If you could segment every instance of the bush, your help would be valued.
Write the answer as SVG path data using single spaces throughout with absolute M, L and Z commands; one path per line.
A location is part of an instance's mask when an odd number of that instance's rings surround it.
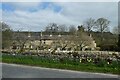
M 99 50 L 104 51 L 118 51 L 118 46 L 114 44 L 103 44 L 102 46 L 101 44 L 101 49 Z

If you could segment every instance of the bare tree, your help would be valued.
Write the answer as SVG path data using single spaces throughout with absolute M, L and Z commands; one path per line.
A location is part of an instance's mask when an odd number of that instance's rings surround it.
M 70 25 L 69 28 L 69 32 L 74 33 L 77 31 L 75 26 L 74 25 Z
M 30 35 L 26 36 L 28 35 L 24 35 L 26 34 L 21 32 L 23 31 L 18 30 L 17 32 L 14 32 L 14 40 L 17 42 L 14 44 L 17 44 L 15 45 L 19 47 L 19 51 L 20 53 L 24 52 L 24 47 L 26 43 L 31 36 Z
M 60 43 L 62 46 L 63 51 L 65 48 L 69 48 L 74 50 L 78 50 L 82 51 L 86 46 L 89 46 L 89 48 L 92 44 L 93 39 L 84 32 L 78 31 L 76 31 L 76 34 L 69 35 L 61 38 L 60 41 Z
M 102 34 L 107 28 L 108 30 L 108 26 L 109 24 L 111 22 L 106 19 L 104 18 L 99 18 L 96 22 L 96 26 L 97 30 L 101 32 Z
M 47 25 L 45 31 L 48 32 L 66 32 L 67 30 L 67 26 L 64 24 L 59 25 L 55 23 L 51 23 Z
M 90 33 L 92 30 L 92 29 L 95 25 L 95 20 L 91 18 L 87 19 L 84 23 L 84 26 L 89 33 L 90 35 Z
M 77 47 L 80 49 L 78 50 L 83 50 L 83 48 L 85 48 L 87 46 L 91 46 L 92 41 L 94 40 L 84 32 L 81 32 L 77 31 L 77 35 L 74 35 L 74 37 L 72 39 Z
M 74 50 L 81 50 L 81 51 L 87 46 L 91 46 L 93 41 L 93 40 L 87 33 L 83 31 L 83 28 L 81 32 L 81 29 L 83 27 L 80 27 L 80 30 L 76 30 L 77 29 L 73 26 L 72 27 L 71 29 L 73 29 L 70 31 L 75 33 L 71 34 L 73 35 L 68 35 L 62 36 L 59 40 L 58 38 L 59 44 L 60 45 L 62 50 L 65 50 L 66 48 L 69 49 L 67 48 Z M 73 31 L 72 31 L 74 28 L 75 30 Z
M 101 43 L 103 40 L 103 32 L 108 29 L 108 24 L 109 26 L 110 21 L 104 18 L 99 18 L 96 22 L 96 27 L 99 32 L 100 30 L 101 36 Z
M 48 32 L 58 32 L 58 25 L 55 23 L 51 23 L 47 25 L 45 31 Z
M 64 24 L 58 26 L 59 30 L 59 32 L 66 32 L 67 30 L 67 26 Z

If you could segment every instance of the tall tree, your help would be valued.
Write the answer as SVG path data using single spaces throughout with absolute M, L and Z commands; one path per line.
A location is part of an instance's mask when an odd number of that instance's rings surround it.
M 10 48 L 12 41 L 12 33 L 13 33 L 11 29 L 10 30 L 10 26 L 3 22 L 0 22 L 0 27 L 2 27 L 2 47 L 3 49 L 8 48 L 6 49 Z
M 99 18 L 96 22 L 96 26 L 98 27 L 96 27 L 98 31 L 102 33 L 106 30 L 108 29 L 108 24 L 109 26 L 110 21 L 104 18 Z
M 101 44 L 103 41 L 103 32 L 107 30 L 108 28 L 108 24 L 109 26 L 110 21 L 104 18 L 99 18 L 98 20 L 97 18 L 96 25 L 97 30 L 101 33 Z
M 74 25 L 70 25 L 69 28 L 69 32 L 71 33 L 75 33 L 77 30 L 75 26 Z
M 58 32 L 58 25 L 55 23 L 51 23 L 47 25 L 45 31 L 48 32 Z
M 59 30 L 59 32 L 66 32 L 67 30 L 67 26 L 64 24 L 58 26 Z
M 84 25 L 85 29 L 89 32 L 90 35 L 90 33 L 92 30 L 92 29 L 95 25 L 95 20 L 91 18 L 87 19 L 84 23 Z

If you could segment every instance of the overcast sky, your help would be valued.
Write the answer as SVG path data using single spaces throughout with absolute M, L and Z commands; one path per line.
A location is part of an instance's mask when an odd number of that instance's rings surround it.
M 0 18 L 0 20 L 2 20 L 5 22 L 10 25 L 13 30 L 21 30 L 19 29 L 26 31 L 30 30 L 31 31 L 40 31 L 45 29 L 45 26 L 49 24 L 50 23 L 65 24 L 68 26 L 73 24 L 74 25 L 79 25 L 83 24 L 83 23 L 86 19 L 91 18 L 97 19 L 103 17 L 111 21 L 110 25 L 109 26 L 111 31 L 113 27 L 118 25 L 118 3 L 116 2 L 3 2 L 1 8 L 0 6 L 0 11 L 2 14 L 2 18 Z

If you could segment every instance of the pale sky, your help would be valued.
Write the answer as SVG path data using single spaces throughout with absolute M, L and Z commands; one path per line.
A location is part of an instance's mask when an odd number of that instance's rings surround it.
M 113 27 L 118 25 L 118 2 L 3 2 L 1 3 L 0 4 L 2 5 L 0 8 L 0 12 L 2 13 L 2 17 L 0 17 L 0 21 L 1 20 L 5 22 L 10 25 L 13 30 L 18 30 L 20 29 L 26 31 L 30 30 L 31 31 L 40 31 L 45 29 L 46 25 L 47 25 L 50 23 L 65 24 L 68 26 L 73 24 L 74 25 L 82 25 L 85 20 L 89 18 L 97 19 L 103 17 L 111 21 L 110 25 L 109 26 L 111 31 Z

